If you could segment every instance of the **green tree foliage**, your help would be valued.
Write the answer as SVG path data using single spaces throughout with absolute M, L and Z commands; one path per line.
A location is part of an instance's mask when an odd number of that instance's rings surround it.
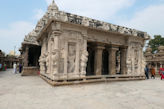
M 158 49 L 159 46 L 162 45 L 164 46 L 164 37 L 163 37 L 160 35 L 154 35 L 154 39 L 151 39 L 148 44 L 149 47 L 152 48 L 152 53 L 155 53 Z
M 5 52 L 4 53 L 1 49 L 0 52 L 0 56 L 5 56 L 6 55 Z

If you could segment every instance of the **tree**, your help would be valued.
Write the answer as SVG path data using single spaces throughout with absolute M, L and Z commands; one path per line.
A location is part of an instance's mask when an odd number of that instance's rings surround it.
M 164 47 L 164 37 L 163 37 L 160 35 L 154 35 L 154 39 L 151 39 L 148 44 L 149 47 L 152 48 L 152 53 L 155 53 L 158 49 L 159 46 L 163 45 Z

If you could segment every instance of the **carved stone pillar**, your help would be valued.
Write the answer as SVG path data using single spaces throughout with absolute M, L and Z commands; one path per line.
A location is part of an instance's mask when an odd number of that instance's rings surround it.
M 95 58 L 94 71 L 96 75 L 101 75 L 102 73 L 102 54 L 104 47 L 100 46 L 97 46 L 95 49 Z
M 25 50 L 24 59 L 24 67 L 28 67 L 28 58 L 29 50 L 29 46 L 26 46 Z
M 117 48 L 112 47 L 110 48 L 109 48 L 108 52 L 109 50 L 109 62 L 108 60 L 109 64 L 109 68 L 108 66 L 109 70 L 108 70 L 110 75 L 115 75 L 116 73 L 116 51 L 119 49 Z
M 88 36 L 84 35 L 83 48 L 81 58 L 81 62 L 80 60 L 81 64 L 80 62 L 81 67 L 81 71 L 80 75 L 81 77 L 85 77 L 86 75 L 86 70 L 88 58 L 88 54 L 89 56 L 87 49 L 87 37 Z
M 123 48 L 121 50 L 121 74 L 126 74 L 127 73 L 126 69 L 127 71 L 126 65 L 127 51 L 127 49 Z
M 51 47 L 52 51 L 52 56 L 51 54 L 52 60 L 52 64 L 51 66 L 52 70 L 51 68 L 52 74 L 57 76 L 59 72 L 58 70 L 59 68 L 59 37 L 61 33 L 60 31 L 53 31 L 51 35 L 52 39 L 51 38 L 52 44 L 52 49 Z
M 41 74 L 45 74 L 46 73 L 45 69 L 46 71 L 45 66 L 45 58 L 43 54 L 40 56 L 39 62 L 40 68 L 40 72 Z

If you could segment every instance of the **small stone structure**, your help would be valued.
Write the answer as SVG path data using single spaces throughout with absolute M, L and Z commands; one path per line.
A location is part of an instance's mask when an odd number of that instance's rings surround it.
M 6 67 L 9 68 L 13 68 L 13 64 L 15 63 L 19 63 L 19 57 L 18 56 L 10 55 L 4 55 L 6 54 L 1 51 L 3 50 L 0 50 L 0 63 L 4 65 L 5 63 L 6 65 Z
M 41 47 L 36 40 L 37 36 L 36 32 L 34 30 L 31 32 L 26 36 L 25 35 L 24 43 L 23 41 L 22 46 L 20 50 L 19 50 L 21 53 L 21 57 L 23 65 L 23 67 L 22 76 L 33 75 L 37 75 L 39 70 L 39 62 L 38 62 L 41 52 Z
M 164 46 L 159 46 L 158 49 L 157 53 L 153 54 L 152 53 L 152 49 L 151 48 L 147 48 L 145 54 L 144 53 L 146 60 L 146 61 L 150 68 L 152 64 L 153 65 L 155 66 L 156 73 L 158 76 L 159 68 L 163 67 L 161 66 L 164 65 Z
M 133 78 L 144 79 L 144 71 L 145 63 L 143 53 L 143 49 L 145 42 L 145 40 L 149 39 L 149 35 L 145 32 L 140 31 L 100 21 L 81 16 L 76 15 L 60 11 L 54 1 L 53 1 L 51 5 L 49 6 L 47 11 L 43 17 L 38 22 L 35 29 L 30 33 L 26 36 L 24 41 L 22 44 L 22 55 L 24 58 L 24 66 L 28 67 L 30 62 L 29 62 L 30 48 L 34 50 L 32 57 L 35 61 L 31 62 L 36 62 L 41 51 L 39 59 L 40 71 L 41 76 L 50 83 L 56 85 L 62 82 L 65 84 L 77 82 L 89 82 L 102 81 L 115 78 L 122 80 L 124 78 Z

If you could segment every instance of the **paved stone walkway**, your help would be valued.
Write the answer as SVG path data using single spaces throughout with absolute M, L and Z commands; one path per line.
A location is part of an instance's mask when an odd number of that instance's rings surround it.
M 13 74 L 11 69 L 5 72 L 0 72 L 0 109 L 164 109 L 164 79 L 162 82 L 160 79 L 140 81 L 118 82 L 110 83 L 106 83 L 78 85 L 67 86 L 57 87 L 53 87 L 49 85 L 44 81 L 40 78 L 36 76 L 21 77 L 20 74 Z

